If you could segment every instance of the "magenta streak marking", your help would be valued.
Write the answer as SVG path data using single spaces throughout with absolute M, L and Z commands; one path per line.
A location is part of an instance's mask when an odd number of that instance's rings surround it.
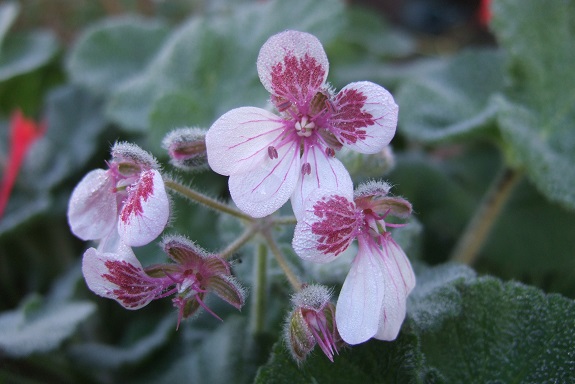
M 262 180 L 262 181 L 253 188 L 252 191 L 253 192 L 260 187 L 269 176 L 274 173 L 275 169 L 280 165 L 289 154 L 290 150 L 288 149 L 284 154 L 281 159 L 278 160 L 277 163 L 272 169 Z M 285 181 L 286 179 L 286 174 L 284 174 L 283 179 L 283 180 L 278 186 L 274 192 L 274 194 L 279 190 Z M 293 163 L 297 154 L 296 152 L 292 158 L 291 163 L 290 161 L 291 166 L 287 168 L 287 172 L 293 168 Z

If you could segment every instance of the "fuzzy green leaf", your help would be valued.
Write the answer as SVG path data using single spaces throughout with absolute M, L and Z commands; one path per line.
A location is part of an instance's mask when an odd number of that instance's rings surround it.
M 575 376 L 575 302 L 558 295 L 547 295 L 535 288 L 512 282 L 504 283 L 489 276 L 475 280 L 458 282 L 456 286 L 461 298 L 461 310 L 459 315 L 444 321 L 439 329 L 421 332 L 421 350 L 430 369 L 435 369 L 446 382 L 470 383 L 475 382 L 537 383 L 568 382 Z
M 125 129 L 137 131 L 150 129 L 150 115 L 161 98 L 170 94 L 189 94 L 189 99 L 199 101 L 202 109 L 201 124 L 206 124 L 205 115 L 209 123 L 231 108 L 246 105 L 264 105 L 268 97 L 257 76 L 256 61 L 259 50 L 264 42 L 272 35 L 288 28 L 312 32 L 326 44 L 336 35 L 343 4 L 337 0 L 287 2 L 275 0 L 263 3 L 238 5 L 233 11 L 214 15 L 193 17 L 169 36 L 156 56 L 144 72 L 118 87 L 114 92 L 107 108 L 108 115 Z M 161 121 L 155 121 L 155 126 L 165 129 Z M 187 126 L 199 124 L 196 120 L 187 122 Z M 162 136 L 168 131 L 156 134 Z M 191 105 L 192 109 L 199 107 Z
M 56 54 L 59 46 L 55 36 L 51 31 L 45 30 L 40 30 L 21 35 L 7 36 L 1 48 L 0 57 L 0 81 L 4 81 L 19 75 L 30 72 L 48 63 Z
M 12 25 L 18 14 L 20 9 L 19 3 L 15 1 L 10 1 L 0 5 L 0 57 L 2 54 L 2 45 L 7 32 Z
M 491 94 L 502 90 L 503 83 L 502 54 L 493 50 L 469 50 L 462 52 L 447 60 L 438 60 L 439 66 L 431 71 L 424 72 L 424 76 L 416 76 L 404 83 L 397 93 L 397 101 L 400 106 L 400 130 L 414 139 L 426 142 L 439 142 L 479 134 L 494 126 L 496 108 L 490 101 Z
M 0 350 L 10 357 L 21 357 L 28 356 L 34 353 L 43 353 L 58 348 L 61 343 L 73 333 L 78 325 L 94 312 L 95 306 L 88 302 L 75 302 L 44 305 L 39 297 L 25 302 L 16 310 L 4 312 L 0 315 Z
M 508 157 L 515 166 L 525 168 L 528 176 L 547 197 L 570 208 L 575 209 L 575 135 L 575 78 L 573 74 L 575 29 L 575 0 L 555 1 L 550 2 L 538 0 L 500 0 L 493 3 L 493 19 L 492 26 L 500 43 L 507 52 L 507 63 L 511 86 L 504 97 L 498 98 L 497 103 L 499 109 L 498 122 L 507 146 Z
M 158 50 L 167 35 L 169 30 L 167 26 L 158 20 L 152 20 L 133 17 L 106 19 L 85 30 L 74 46 L 67 60 L 67 69 L 72 81 L 86 87 L 95 93 L 102 94 L 110 92 L 125 80 L 141 72 Z
M 338 355 L 334 356 L 334 363 L 330 362 L 317 346 L 300 367 L 296 363 L 282 341 L 276 343 L 267 364 L 261 367 L 253 383 L 258 384 L 275 383 L 279 384 L 340 383 L 395 383 L 414 382 L 423 370 L 423 357 L 416 349 L 417 341 L 416 335 L 404 333 L 394 342 L 383 342 L 374 340 L 348 349 L 341 350 Z

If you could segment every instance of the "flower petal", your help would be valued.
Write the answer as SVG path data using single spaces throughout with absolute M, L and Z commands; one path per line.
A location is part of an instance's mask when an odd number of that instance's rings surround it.
M 358 344 L 366 341 L 375 335 L 378 330 L 381 310 L 382 301 L 384 296 L 383 265 L 381 257 L 374 253 L 378 248 L 368 245 L 366 240 L 360 237 L 358 253 L 344 282 L 338 300 L 336 308 L 336 322 L 340 335 L 345 342 L 352 345 Z
M 316 93 L 325 83 L 329 68 L 328 60 L 320 41 L 314 36 L 307 33 L 295 31 L 286 31 L 270 37 L 262 47 L 257 60 L 258 74 L 263 85 L 272 95 L 280 97 L 294 104 L 302 104 L 311 100 Z
M 113 181 L 108 172 L 101 169 L 97 169 L 90 172 L 81 180 L 72 193 L 68 207 L 68 221 L 72 232 L 77 236 L 83 240 L 91 240 L 100 239 L 108 235 L 115 224 L 117 219 L 117 207 L 116 196 L 113 192 Z
M 128 188 L 128 196 L 122 207 L 118 224 L 118 231 L 123 241 L 130 246 L 139 246 L 147 244 L 159 236 L 165 227 L 169 217 L 169 201 L 161 175 L 156 169 L 150 169 L 142 172 L 138 181 Z
M 137 309 L 146 305 L 162 292 L 164 287 L 161 283 L 162 279 L 154 279 L 146 275 L 141 265 L 129 247 L 125 245 L 119 248 L 117 253 L 104 253 L 90 247 L 83 255 L 82 271 L 88 287 L 97 295 L 115 300 L 128 309 Z
M 344 146 L 359 152 L 369 154 L 377 153 L 389 144 L 395 133 L 398 119 L 398 108 L 391 94 L 381 86 L 365 81 L 352 83 L 343 88 L 336 96 L 334 102 L 336 111 L 331 118 L 333 129 L 332 133 L 339 139 Z
M 384 281 L 385 287 L 379 327 L 374 338 L 381 340 L 395 340 L 405 317 L 405 305 L 407 296 L 415 286 L 415 276 L 405 253 L 397 243 L 388 235 L 384 241 L 383 245 Z
M 384 281 L 385 287 L 379 327 L 377 332 L 374 338 L 389 341 L 394 340 L 398 334 L 405 317 L 406 311 L 406 300 L 407 296 L 415 286 L 415 277 L 409 261 L 403 251 L 395 241 L 389 236 L 384 242 L 383 254 L 384 272 Z
M 269 215 L 279 209 L 289 198 L 293 192 L 300 174 L 300 165 L 299 148 L 295 142 L 277 148 L 277 158 L 264 158 L 259 167 L 244 173 L 232 174 L 229 179 L 229 188 L 232 199 L 240 209 L 253 217 L 263 217 Z
M 268 149 L 282 133 L 284 129 L 283 120 L 270 112 L 260 108 L 250 107 L 242 107 L 230 111 L 220 117 L 211 127 L 206 135 L 206 142 L 208 162 L 213 171 L 228 176 L 237 173 L 247 172 L 259 166 L 269 155 Z
M 342 163 L 336 158 L 327 156 L 323 150 L 318 145 L 310 148 L 309 154 L 301 161 L 310 164 L 310 174 L 304 174 L 300 171 L 301 176 L 298 179 L 298 183 L 291 198 L 292 209 L 297 219 L 301 220 L 303 214 L 305 202 L 310 193 L 318 190 L 328 190 L 337 191 L 345 196 L 353 196 L 353 184 L 349 173 Z
M 292 244 L 295 251 L 302 259 L 320 263 L 330 262 L 348 247 L 357 235 L 361 222 L 361 218 L 356 209 L 352 196 L 346 196 L 344 191 L 339 192 L 328 190 L 319 190 L 310 194 L 305 204 L 305 210 L 302 218 L 296 225 Z

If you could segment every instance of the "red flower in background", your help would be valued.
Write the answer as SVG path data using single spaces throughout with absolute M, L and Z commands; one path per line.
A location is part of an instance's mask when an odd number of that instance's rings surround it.
M 17 176 L 20 168 L 27 152 L 33 142 L 44 134 L 46 130 L 46 126 L 45 122 L 38 124 L 35 121 L 27 119 L 20 110 L 16 110 L 11 116 L 10 127 L 10 136 L 9 153 L 0 189 L 0 217 L 2 217 Z
M 482 0 L 479 8 L 477 16 L 479 21 L 481 25 L 486 26 L 487 26 L 491 18 L 491 14 L 490 5 L 491 1 L 489 0 Z

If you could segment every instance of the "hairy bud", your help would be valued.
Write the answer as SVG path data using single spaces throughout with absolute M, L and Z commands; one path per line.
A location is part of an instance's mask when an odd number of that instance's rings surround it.
M 335 321 L 335 306 L 330 302 L 331 292 L 327 287 L 319 285 L 308 285 L 292 297 L 292 302 L 294 308 L 287 319 L 284 330 L 284 337 L 293 358 L 299 363 L 303 362 L 316 345 L 318 344 L 326 356 L 333 362 L 333 355 L 337 353 L 339 348 L 343 343 L 338 333 Z
M 170 157 L 171 164 L 178 168 L 189 171 L 195 171 L 202 170 L 207 168 L 207 154 L 205 140 L 206 131 L 200 128 L 180 128 L 172 131 L 165 136 L 162 142 L 163 148 L 167 150 Z

